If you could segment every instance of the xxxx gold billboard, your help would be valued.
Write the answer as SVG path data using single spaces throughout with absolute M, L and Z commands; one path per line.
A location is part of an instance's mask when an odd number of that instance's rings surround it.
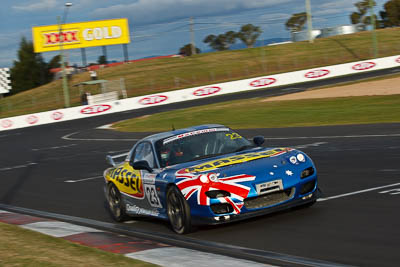
M 72 49 L 89 47 L 122 44 L 126 44 L 130 43 L 130 39 L 128 21 L 127 19 L 114 19 L 112 20 L 105 20 L 77 23 L 63 24 L 61 34 L 60 31 L 59 25 L 54 25 L 34 27 L 32 29 L 34 45 L 34 52 L 39 53 L 60 50 L 60 42 L 62 42 L 63 49 Z

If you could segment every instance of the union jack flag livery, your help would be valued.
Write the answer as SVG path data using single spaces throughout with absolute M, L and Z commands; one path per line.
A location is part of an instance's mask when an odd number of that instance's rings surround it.
M 243 200 L 247 197 L 251 187 L 249 187 L 238 183 L 243 182 L 251 181 L 255 180 L 255 176 L 248 175 L 244 174 L 221 178 L 217 178 L 216 179 L 217 175 L 213 173 L 208 174 L 179 176 L 176 178 L 185 178 L 177 183 L 178 188 L 180 189 L 186 200 L 187 200 L 193 195 L 197 192 L 197 204 L 210 206 L 210 198 L 204 193 L 213 190 L 223 190 L 231 193 L 229 197 L 220 197 L 216 199 L 223 203 L 230 203 L 234 209 L 234 214 L 239 214 L 243 205 Z M 232 201 L 236 198 L 239 202 Z M 216 177 L 213 179 L 212 177 Z

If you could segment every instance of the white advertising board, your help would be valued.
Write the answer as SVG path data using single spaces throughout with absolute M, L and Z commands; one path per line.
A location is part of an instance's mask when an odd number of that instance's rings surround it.
M 380 58 L 371 60 L 355 62 L 323 67 L 273 75 L 264 76 L 248 79 L 228 82 L 161 93 L 112 101 L 100 104 L 75 107 L 13 117 L 0 119 L 0 131 L 70 120 L 78 119 L 143 108 L 159 105 L 163 105 L 219 95 L 227 94 L 259 89 L 293 84 L 353 74 L 362 72 L 396 67 L 400 66 L 400 56 L 392 56 L 390 57 Z

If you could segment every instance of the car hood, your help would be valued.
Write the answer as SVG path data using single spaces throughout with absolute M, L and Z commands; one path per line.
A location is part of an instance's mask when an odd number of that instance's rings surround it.
M 206 173 L 216 173 L 220 178 L 225 177 L 244 174 L 254 176 L 259 179 L 268 180 L 272 180 L 277 176 L 281 177 L 292 176 L 296 174 L 300 174 L 301 171 L 310 166 L 314 166 L 310 158 L 302 152 L 291 148 L 257 148 L 206 159 L 175 165 L 169 169 L 175 173 L 176 178 L 188 176 L 194 176 Z M 305 158 L 305 162 L 290 163 L 290 158 L 300 153 L 303 154 Z

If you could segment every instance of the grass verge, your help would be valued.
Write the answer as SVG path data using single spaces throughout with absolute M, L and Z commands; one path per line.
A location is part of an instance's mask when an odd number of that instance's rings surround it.
M 158 266 L 152 264 L 128 258 L 124 256 L 102 251 L 97 249 L 83 246 L 69 242 L 60 238 L 56 238 L 32 231 L 21 228 L 17 226 L 0 223 L 0 266 L 128 266 L 143 267 Z
M 400 122 L 400 95 L 392 95 L 388 96 L 367 96 L 300 100 L 268 102 L 262 102 L 263 98 L 248 99 L 244 100 L 227 102 L 160 113 L 141 117 L 119 122 L 114 124 L 113 128 L 119 131 L 136 132 L 161 131 L 170 130 L 172 125 L 177 129 L 201 124 L 212 123 L 216 123 L 223 124 L 235 129 L 246 128 L 268 128 L 313 126 L 334 125 L 379 123 Z

